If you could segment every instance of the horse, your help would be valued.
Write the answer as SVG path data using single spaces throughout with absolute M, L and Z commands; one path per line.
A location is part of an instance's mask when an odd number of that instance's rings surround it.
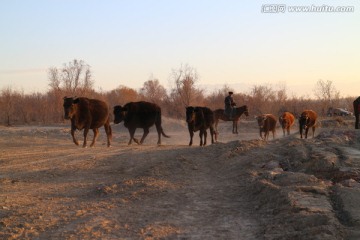
M 238 126 L 238 122 L 240 117 L 243 113 L 247 116 L 249 116 L 247 104 L 243 106 L 239 107 L 233 109 L 234 112 L 232 120 L 231 118 L 230 120 L 229 116 L 224 114 L 224 109 L 218 109 L 214 110 L 215 126 L 216 133 L 218 133 L 217 127 L 219 120 L 220 119 L 224 121 L 232 121 L 233 123 L 233 128 L 232 133 L 234 134 L 238 134 L 237 128 Z

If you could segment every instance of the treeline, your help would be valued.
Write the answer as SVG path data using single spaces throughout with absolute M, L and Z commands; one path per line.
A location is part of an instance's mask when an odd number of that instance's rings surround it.
M 234 99 L 238 106 L 247 105 L 251 116 L 263 113 L 271 113 L 279 116 L 283 111 L 289 111 L 298 116 L 304 109 L 313 109 L 321 116 L 325 116 L 329 107 L 340 107 L 347 108 L 352 111 L 352 103 L 355 97 L 342 98 L 331 82 L 320 80 L 316 83 L 315 90 L 316 99 L 304 97 L 288 96 L 286 87 L 276 87 L 269 85 L 254 85 L 248 93 L 244 93 L 237 89 L 233 89 L 225 85 L 220 89 L 205 95 L 205 90 L 197 87 L 198 77 L 197 70 L 187 65 L 181 65 L 179 69 L 172 69 L 169 81 L 174 85 L 168 91 L 154 78 L 145 81 L 142 88 L 137 90 L 124 86 L 120 86 L 112 91 L 97 91 L 93 88 L 94 82 L 92 78 L 90 66 L 83 61 L 74 60 L 60 68 L 48 68 L 49 90 L 45 93 L 36 93 L 26 94 L 22 91 L 16 90 L 9 86 L 0 90 L 0 124 L 8 126 L 22 124 L 52 124 L 64 122 L 63 114 L 63 97 L 68 96 L 79 96 L 101 99 L 107 102 L 112 112 L 112 106 L 121 105 L 131 101 L 148 101 L 158 104 L 162 109 L 162 115 L 172 118 L 185 119 L 185 106 L 206 106 L 212 109 L 224 108 L 224 99 L 229 91 L 234 91 Z

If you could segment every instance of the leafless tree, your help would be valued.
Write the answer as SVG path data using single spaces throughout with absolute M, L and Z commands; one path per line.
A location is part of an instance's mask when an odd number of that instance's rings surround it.
M 90 66 L 87 64 L 82 60 L 80 60 L 74 59 L 73 61 L 68 63 L 69 64 L 64 64 L 63 68 L 61 70 L 61 78 L 64 85 L 65 91 L 69 92 L 73 94 L 79 93 L 82 95 L 87 92 L 91 90 L 93 86 L 93 80 L 91 79 L 92 75 L 90 70 Z
M 328 80 L 325 81 L 321 79 L 319 79 L 316 84 L 314 91 L 315 96 L 322 102 L 322 107 L 321 111 L 322 115 L 325 115 L 329 107 L 331 107 L 334 105 L 338 104 L 338 101 L 340 97 L 340 92 L 336 90 L 336 89 L 332 81 Z
M 143 86 L 140 90 L 140 94 L 142 98 L 146 101 L 152 102 L 157 104 L 161 106 L 161 102 L 166 98 L 166 91 L 164 87 L 159 83 L 158 79 L 151 79 L 145 82 L 144 82 Z
M 52 91 L 57 92 L 61 91 L 63 94 L 78 95 L 84 96 L 83 95 L 91 93 L 93 89 L 94 80 L 92 78 L 92 73 L 88 64 L 87 64 L 82 60 L 75 59 L 68 63 L 63 64 L 63 67 L 61 68 L 52 67 L 48 69 L 49 86 Z
M 3 88 L 1 92 L 1 109 L 2 109 L 5 120 L 7 126 L 11 126 L 12 117 L 13 117 L 15 110 L 14 105 L 15 107 L 15 91 L 9 86 L 4 88 Z
M 61 90 L 61 76 L 60 76 L 58 68 L 54 67 L 52 67 L 48 69 L 49 86 L 51 90 Z
M 131 88 L 124 86 L 120 86 L 116 89 L 112 90 L 106 94 L 106 96 L 109 106 L 122 105 L 127 104 L 125 103 L 137 101 L 139 99 L 137 91 Z
M 191 67 L 187 65 L 181 65 L 179 69 L 173 69 L 170 76 L 170 80 L 171 80 L 175 83 L 175 87 L 173 88 L 172 93 L 178 95 L 181 102 L 182 106 L 189 106 L 193 104 L 200 104 L 199 101 L 203 101 L 204 96 L 203 95 L 204 90 L 197 88 L 195 86 L 199 78 L 198 74 L 195 68 Z
M 273 89 L 270 85 L 254 85 L 249 95 L 250 95 L 250 103 L 252 107 L 252 112 L 257 115 L 259 114 L 268 113 L 274 113 L 278 110 L 274 110 L 270 104 L 275 102 L 276 97 L 275 93 Z
M 63 97 L 68 94 L 62 87 L 62 82 L 63 80 L 59 69 L 54 67 L 48 69 L 48 73 L 49 85 L 50 89 L 48 93 L 47 92 L 48 97 L 47 97 L 49 101 L 51 101 L 53 108 L 51 108 L 51 115 L 53 119 L 53 121 L 57 122 L 63 120 L 62 114 L 63 110 L 62 104 L 63 100 Z

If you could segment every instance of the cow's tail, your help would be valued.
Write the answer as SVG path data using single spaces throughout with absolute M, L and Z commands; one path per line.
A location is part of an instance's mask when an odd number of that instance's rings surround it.
M 162 135 L 163 136 L 167 138 L 170 138 L 170 136 L 166 135 L 162 127 L 162 121 L 161 114 L 161 110 L 160 108 L 157 112 L 156 119 L 156 123 L 160 130 Z
M 171 137 L 167 135 L 166 135 L 163 130 L 161 126 L 161 132 L 164 137 L 169 138 Z

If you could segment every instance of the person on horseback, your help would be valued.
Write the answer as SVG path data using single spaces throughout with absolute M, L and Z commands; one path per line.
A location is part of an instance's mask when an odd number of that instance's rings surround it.
M 225 112 L 224 110 L 225 115 L 227 115 L 231 121 L 233 119 L 234 109 L 234 108 L 236 105 L 236 104 L 233 99 L 232 94 L 233 96 L 233 92 L 231 91 L 227 93 L 230 94 L 226 97 L 224 103 L 225 101 Z

